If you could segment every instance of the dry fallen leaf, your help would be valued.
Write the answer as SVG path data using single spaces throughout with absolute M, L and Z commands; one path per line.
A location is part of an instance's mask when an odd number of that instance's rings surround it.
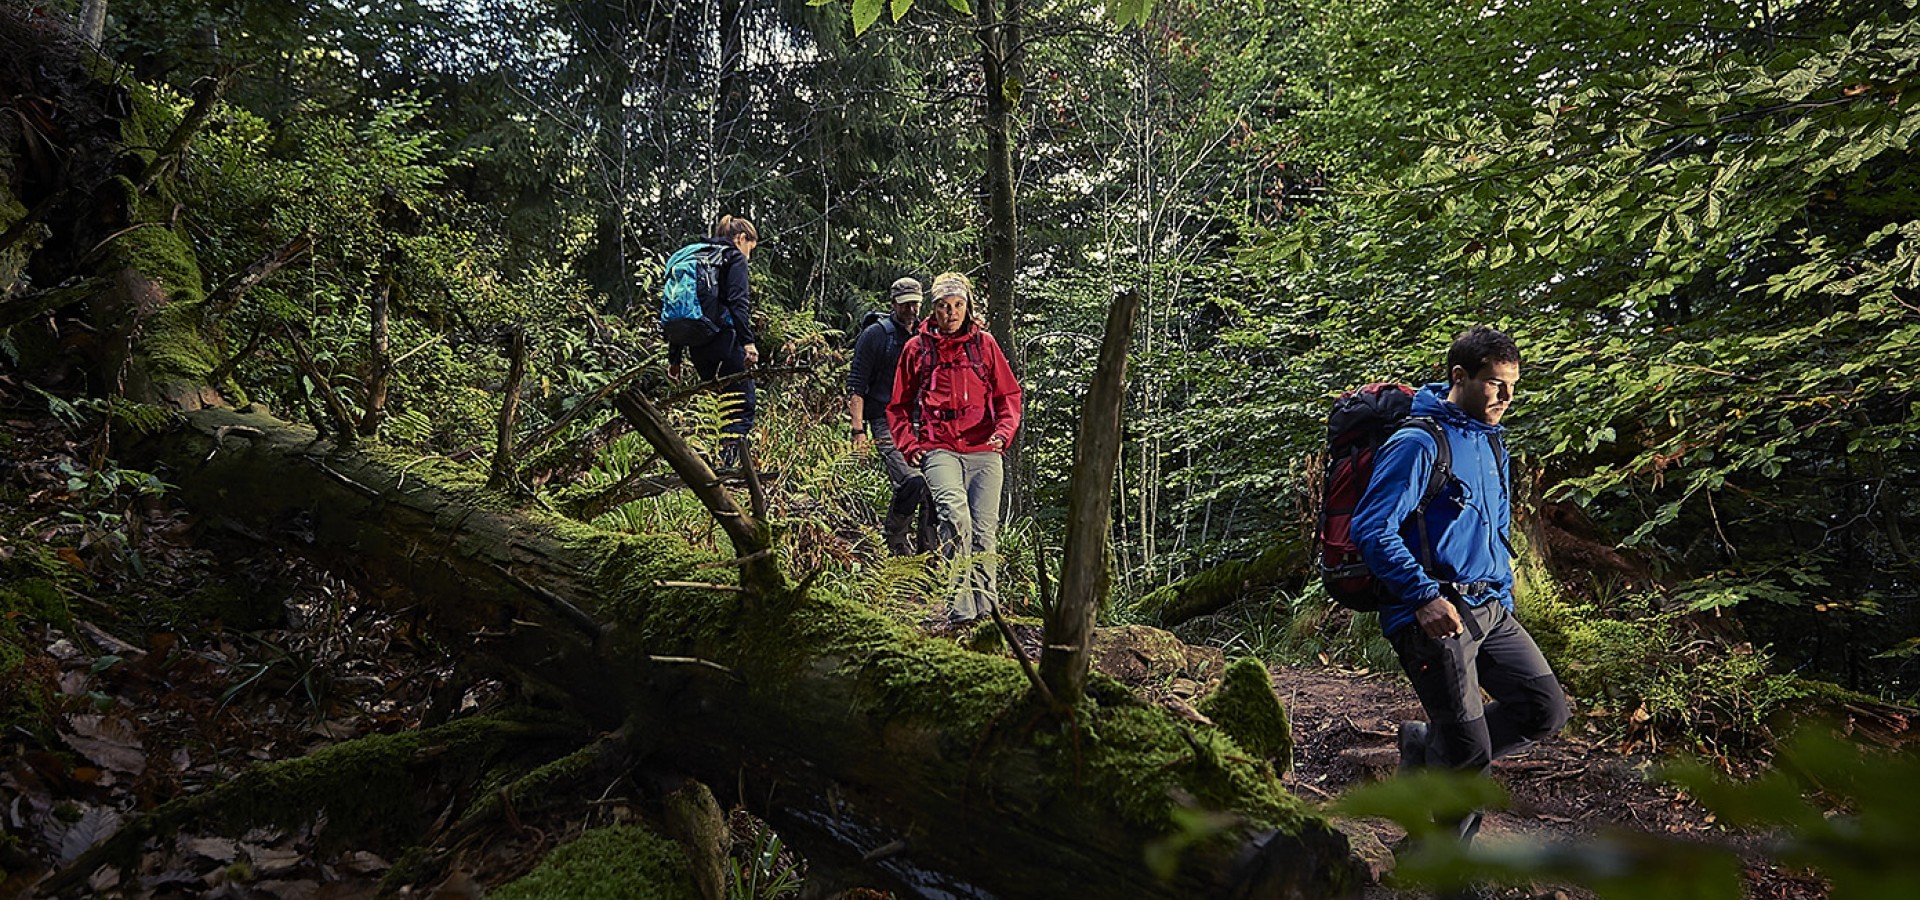
M 85 807 L 78 820 L 69 825 L 63 825 L 56 843 L 59 863 L 63 866 L 69 864 L 101 840 L 118 831 L 122 820 L 118 812 L 107 807 Z
M 68 724 L 69 731 L 63 731 L 61 736 L 68 745 L 94 763 L 109 771 L 137 777 L 145 771 L 146 755 L 134 725 L 120 718 L 88 714 L 70 717 Z

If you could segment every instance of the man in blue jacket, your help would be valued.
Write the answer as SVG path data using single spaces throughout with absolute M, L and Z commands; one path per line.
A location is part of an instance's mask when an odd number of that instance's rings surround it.
M 1381 604 L 1380 621 L 1431 723 L 1403 722 L 1399 742 L 1402 768 L 1426 766 L 1481 772 L 1495 759 L 1559 730 L 1569 714 L 1561 686 L 1535 643 L 1514 616 L 1509 462 L 1499 422 L 1513 401 L 1521 357 L 1511 336 L 1480 325 L 1457 337 L 1448 352 L 1449 381 L 1425 385 L 1413 399 L 1412 414 L 1437 422 L 1450 445 L 1451 477 L 1424 511 L 1428 547 L 1419 547 L 1421 530 L 1413 519 L 1437 458 L 1435 439 L 1423 428 L 1401 428 L 1383 445 L 1351 525 L 1355 541 L 1370 570 L 1393 598 Z M 1461 836 L 1470 840 L 1480 817 L 1459 823 Z M 1482 703 L 1482 689 L 1493 699 Z

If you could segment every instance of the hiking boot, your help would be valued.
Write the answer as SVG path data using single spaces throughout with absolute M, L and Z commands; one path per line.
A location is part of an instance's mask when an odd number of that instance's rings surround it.
M 1427 745 L 1429 734 L 1429 727 L 1427 723 L 1418 721 L 1406 721 L 1399 724 L 1398 732 L 1399 770 L 1405 772 L 1427 766 Z
M 737 469 L 740 462 L 740 455 L 741 442 L 739 438 L 723 438 L 719 443 L 718 452 L 719 466 L 723 469 Z
M 912 523 L 909 517 L 889 515 L 883 523 L 883 538 L 890 554 L 896 556 L 911 556 L 918 552 L 912 531 Z
M 1480 812 L 1472 812 L 1459 822 L 1457 829 L 1458 839 L 1462 845 L 1470 845 L 1477 835 L 1482 823 L 1483 817 Z

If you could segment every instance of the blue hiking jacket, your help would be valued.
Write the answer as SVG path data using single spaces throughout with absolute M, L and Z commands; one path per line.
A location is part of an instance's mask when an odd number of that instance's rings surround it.
M 1447 400 L 1448 383 L 1431 383 L 1419 389 L 1412 403 L 1412 415 L 1429 417 L 1440 424 L 1450 443 L 1453 478 L 1425 510 L 1428 539 L 1432 542 L 1432 571 L 1422 569 L 1418 530 L 1411 516 L 1428 484 L 1437 449 L 1432 436 L 1418 428 L 1401 428 L 1380 449 L 1368 486 L 1354 514 L 1351 527 L 1354 540 L 1370 570 L 1395 599 L 1381 604 L 1380 615 L 1383 633 L 1391 634 L 1414 623 L 1414 610 L 1441 595 L 1440 582 L 1487 582 L 1489 590 L 1464 600 L 1474 607 L 1496 599 L 1512 609 L 1513 579 L 1510 550 L 1511 512 L 1507 456 L 1499 441 L 1503 428 L 1478 422 Z

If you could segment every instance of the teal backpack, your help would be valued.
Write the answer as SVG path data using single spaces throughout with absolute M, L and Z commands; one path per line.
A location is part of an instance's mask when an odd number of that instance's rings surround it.
M 670 256 L 666 262 L 660 319 L 662 333 L 669 344 L 691 346 L 705 343 L 719 332 L 725 314 L 719 312 L 719 275 L 727 244 L 702 241 L 685 246 Z

